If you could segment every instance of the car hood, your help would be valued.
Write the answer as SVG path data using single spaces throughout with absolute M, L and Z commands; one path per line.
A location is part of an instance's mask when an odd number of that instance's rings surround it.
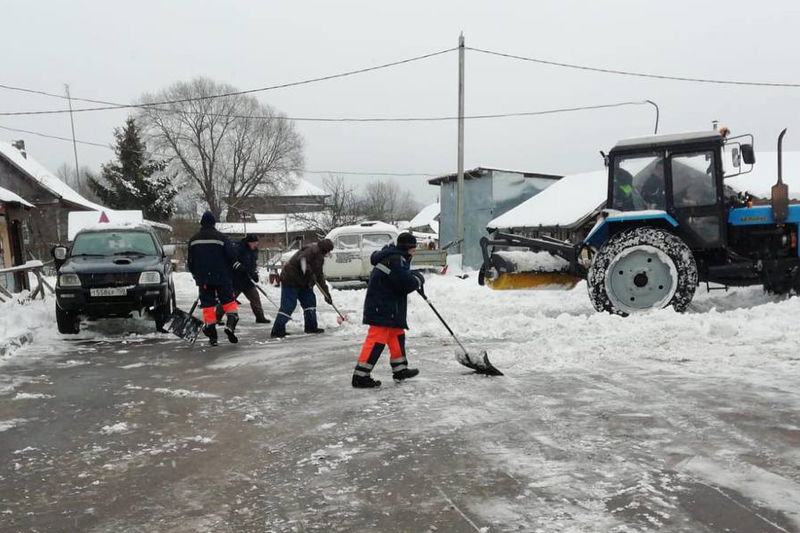
M 147 270 L 161 270 L 162 264 L 162 259 L 157 256 L 103 256 L 101 257 L 71 257 L 59 268 L 59 273 L 91 274 L 102 273 L 130 273 L 141 272 Z

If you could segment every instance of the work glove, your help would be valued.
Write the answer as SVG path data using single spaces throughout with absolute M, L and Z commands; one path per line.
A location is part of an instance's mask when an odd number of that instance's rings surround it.
M 258 283 L 259 281 L 259 276 L 257 272 L 254 272 L 251 276 L 251 278 L 254 283 Z
M 424 286 L 425 280 L 424 276 L 423 275 L 420 271 L 412 270 L 411 273 L 418 281 L 420 290 Z
M 237 261 L 233 263 L 233 270 L 235 271 L 239 271 L 243 270 L 243 266 L 242 266 L 241 262 Z
M 331 295 L 330 294 L 326 292 L 325 294 L 324 292 L 324 300 L 327 304 L 331 305 L 333 304 Z

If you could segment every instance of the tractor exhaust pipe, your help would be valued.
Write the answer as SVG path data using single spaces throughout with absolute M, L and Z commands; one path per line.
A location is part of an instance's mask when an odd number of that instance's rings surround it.
M 782 182 L 782 144 L 783 138 L 787 131 L 784 127 L 778 138 L 777 159 L 778 157 L 778 179 L 777 184 L 772 187 L 771 192 L 771 202 L 773 218 L 776 222 L 780 224 L 784 223 L 788 216 L 789 201 L 788 192 L 788 186 Z

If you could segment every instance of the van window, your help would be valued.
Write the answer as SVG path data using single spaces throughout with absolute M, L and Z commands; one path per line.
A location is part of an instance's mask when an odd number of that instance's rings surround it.
M 393 241 L 393 237 L 391 234 L 379 233 L 374 233 L 370 234 L 363 234 L 363 249 L 380 249 Z
M 347 250 L 358 249 L 360 246 L 360 234 L 349 234 L 347 235 L 342 235 L 336 238 L 335 245 L 335 249 L 343 250 Z

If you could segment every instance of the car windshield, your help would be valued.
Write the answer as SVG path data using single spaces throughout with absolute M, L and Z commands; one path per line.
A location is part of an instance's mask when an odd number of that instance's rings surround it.
M 79 234 L 75 239 L 71 252 L 71 256 L 90 255 L 110 256 L 115 255 L 157 255 L 157 248 L 153 238 L 148 232 L 126 231 L 122 232 L 104 231 L 102 232 L 92 232 Z

